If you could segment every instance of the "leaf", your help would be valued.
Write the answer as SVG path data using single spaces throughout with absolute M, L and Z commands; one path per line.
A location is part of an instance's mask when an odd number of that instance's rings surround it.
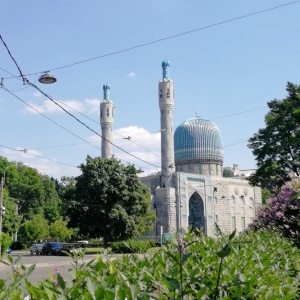
M 217 223 L 215 221 L 215 226 L 218 234 L 222 236 L 223 236 L 223 234 Z
M 184 262 L 192 255 L 192 252 L 186 252 L 188 253 L 184 253 L 181 258 L 181 261 Z
M 221 251 L 217 252 L 217 256 L 221 258 L 223 258 L 229 255 L 231 251 L 231 247 L 227 244 Z
M 295 114 L 296 114 L 300 113 L 300 108 L 297 108 L 293 110 L 292 113 Z
M 165 276 L 164 277 L 174 288 L 175 289 L 181 290 L 180 289 L 180 285 L 177 279 L 176 278 L 172 278 Z
M 34 264 L 33 266 L 32 264 L 29 268 L 27 272 L 27 276 L 29 276 L 34 270 L 36 265 Z
M 234 237 L 236 233 L 236 228 L 229 236 L 229 241 L 231 241 Z
M 58 272 L 57 276 L 57 280 L 59 285 L 62 289 L 65 289 L 65 284 L 64 280 L 60 274 Z

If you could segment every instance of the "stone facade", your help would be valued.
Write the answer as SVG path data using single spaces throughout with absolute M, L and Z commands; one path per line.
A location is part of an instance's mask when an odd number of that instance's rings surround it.
M 244 231 L 253 220 L 258 209 L 261 204 L 261 192 L 260 188 L 250 186 L 248 181 L 237 178 L 227 178 L 216 176 L 210 176 L 181 172 L 174 172 L 172 177 L 175 188 L 163 188 L 157 187 L 156 189 L 150 188 L 149 184 L 151 181 L 156 183 L 159 182 L 159 175 L 141 178 L 141 181 L 149 187 L 152 192 L 152 205 L 156 212 L 157 219 L 156 230 L 154 230 L 153 235 L 160 236 L 160 227 L 163 226 L 163 233 L 169 232 L 173 233 L 188 230 L 188 227 L 195 227 L 200 229 L 209 236 L 216 236 L 215 222 L 224 233 L 229 233 L 236 229 L 239 232 Z M 199 209 L 195 208 L 193 202 L 198 204 Z M 192 215 L 196 212 L 196 217 Z

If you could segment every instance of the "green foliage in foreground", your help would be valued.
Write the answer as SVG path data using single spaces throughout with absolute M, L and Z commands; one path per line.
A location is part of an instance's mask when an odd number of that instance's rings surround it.
M 219 239 L 215 240 L 207 237 L 188 234 L 183 238 L 179 238 L 177 243 L 169 243 L 156 253 L 143 256 L 134 255 L 124 256 L 117 260 L 99 257 L 95 260 L 87 263 L 78 263 L 79 258 L 74 257 L 74 267 L 67 279 L 61 277 L 58 271 L 51 278 L 36 285 L 32 285 L 26 277 L 33 270 L 23 267 L 21 273 L 14 267 L 14 263 L 10 257 L 10 261 L 14 268 L 12 284 L 6 285 L 0 279 L 0 299 L 22 299 L 21 282 L 25 280 L 27 292 L 31 295 L 31 299 L 113 299 L 179 299 L 299 299 L 299 250 L 278 235 L 264 231 L 250 232 L 242 234 L 237 237 L 221 235 Z

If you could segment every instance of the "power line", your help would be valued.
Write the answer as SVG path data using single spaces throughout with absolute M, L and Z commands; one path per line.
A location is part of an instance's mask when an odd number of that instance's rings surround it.
M 158 168 L 162 169 L 162 168 L 152 163 L 146 161 L 132 154 L 111 142 L 111 141 L 106 139 L 80 120 L 68 111 L 63 107 L 47 94 L 40 89 L 34 84 L 29 81 L 22 73 L 20 68 L 15 60 L 12 56 L 7 46 L 0 35 L 1 39 L 10 55 L 17 67 L 23 80 L 23 83 L 31 86 L 38 90 L 39 92 L 45 96 L 51 101 L 58 106 L 64 111 L 78 122 L 83 125 L 88 129 L 103 139 L 123 152 L 137 159 L 146 163 L 146 164 L 154 166 L 156 168 Z M 180 182 L 184 183 L 184 184 L 200 194 L 207 196 L 207 194 L 201 192 L 196 190 L 184 182 L 173 173 L 172 173 L 167 169 L 164 170 L 168 172 L 168 173 Z M 14 94 L 10 92 L 3 86 L 2 81 L 0 87 L 3 88 L 8 92 L 14 95 Z M 299 2 L 300 0 L 298 0 L 294 2 Z M 40 156 L 34 155 L 35 156 L 39 157 Z M 47 159 L 50 160 L 52 159 Z M 54 161 L 56 160 L 51 160 Z
M 228 117 L 236 115 L 238 115 L 250 112 L 259 110 L 267 108 L 268 107 L 265 106 L 261 107 L 248 110 L 235 113 L 221 116 L 213 118 L 209 119 L 211 120 L 214 120 Z
M 140 44 L 127 48 L 91 58 L 80 61 L 49 69 L 46 70 L 51 71 L 62 69 L 66 68 L 80 64 L 107 57 L 131 51 L 140 48 L 144 47 L 165 41 L 177 38 L 186 35 L 205 30 L 210 28 L 215 27 L 250 17 L 268 12 L 288 6 L 298 3 L 300 0 L 297 0 L 279 5 L 265 9 L 253 12 L 242 16 L 236 17 L 215 23 L 194 29 L 173 35 L 162 38 L 152 41 Z M 37 72 L 24 75 L 26 76 L 36 75 L 44 72 L 44 71 Z M 23 77 L 22 72 L 20 77 L 24 78 Z M 7 77 L 6 80 L 13 77 Z
M 2 85 L 1 88 L 3 89 L 16 98 L 32 109 L 40 114 L 48 120 L 64 130 L 81 140 L 86 143 L 89 144 L 99 150 L 100 148 L 90 143 L 82 138 L 76 134 L 67 129 L 50 118 L 36 109 L 25 101 L 23 100 L 19 97 L 7 89 Z
M 46 157 L 35 154 L 29 152 L 25 149 L 17 149 L 2 145 L 0 145 L 0 147 L 8 149 L 13 151 L 24 152 L 25 154 L 40 158 L 44 159 L 45 160 L 51 161 L 56 163 L 65 165 L 79 169 L 78 168 L 78 167 L 73 165 L 58 161 L 54 159 L 46 158 Z

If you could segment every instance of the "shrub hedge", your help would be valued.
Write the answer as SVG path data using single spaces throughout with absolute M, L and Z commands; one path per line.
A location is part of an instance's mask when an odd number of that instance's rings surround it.
M 41 300 L 66 299 L 110 299 L 114 300 L 137 299 L 156 299 L 160 300 L 171 299 L 185 300 L 194 299 L 223 299 L 229 300 L 252 299 L 278 299 L 283 300 L 300 299 L 299 288 L 300 279 L 299 272 L 299 249 L 294 247 L 286 240 L 279 235 L 262 230 L 255 232 L 251 230 L 236 237 L 232 233 L 229 237 L 221 234 L 218 239 L 214 239 L 189 233 L 175 241 L 170 241 L 157 252 L 144 255 L 125 255 L 113 261 L 110 257 L 98 257 L 95 261 L 78 264 L 79 259 L 74 257 L 75 267 L 69 274 L 69 278 L 64 278 L 57 272 L 48 279 L 38 284 L 32 285 L 27 278 L 33 270 L 33 266 L 28 269 L 24 266 L 18 269 L 14 267 L 17 262 L 9 258 L 13 271 L 13 279 L 10 284 L 0 279 L 0 299 L 22 299 L 24 291 L 24 279 L 27 293 L 31 295 L 31 299 Z
M 128 241 L 116 242 L 110 244 L 111 252 L 114 253 L 143 253 L 147 251 L 148 249 L 152 247 L 152 245 L 149 241 L 145 240 L 126 240 Z

